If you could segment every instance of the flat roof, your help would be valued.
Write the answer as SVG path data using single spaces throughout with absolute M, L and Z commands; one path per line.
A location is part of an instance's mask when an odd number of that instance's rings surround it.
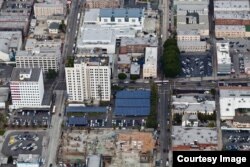
M 144 15 L 144 10 L 140 8 L 102 8 L 104 9 L 100 9 L 100 17 L 113 17 L 111 16 L 118 17 L 137 17 L 135 18 L 143 17 Z
M 250 15 L 249 11 L 215 11 L 214 15 L 215 19 L 233 19 L 244 20 L 248 20 L 250 19 Z
M 136 38 L 128 37 L 122 37 L 121 40 L 121 46 L 134 45 L 143 45 L 154 46 L 158 46 L 158 39 L 155 37 L 134 37 Z
M 145 65 L 150 65 L 158 67 L 157 66 L 157 59 L 158 55 L 157 54 L 158 48 L 156 47 L 146 47 L 145 52 Z
M 99 155 L 91 155 L 87 157 L 87 167 L 100 167 L 101 161 L 101 156 Z
M 220 64 L 230 64 L 231 66 L 231 59 L 229 51 L 229 43 L 216 43 L 217 53 L 217 63 Z
M 127 54 L 119 54 L 118 57 L 119 57 L 118 62 L 118 64 L 131 64 L 131 56 Z
M 0 102 L 6 102 L 8 100 L 9 94 L 9 87 L 0 87 Z
M 240 31 L 245 32 L 246 30 L 244 25 L 215 25 L 215 31 L 219 31 L 217 30 L 222 31 L 231 31 L 229 32 L 234 31 L 238 31 L 236 32 Z
M 84 23 L 89 23 L 98 22 L 99 21 L 99 17 L 100 9 L 89 9 L 85 11 L 84 18 Z
M 114 34 L 112 30 L 108 29 L 84 29 L 83 34 L 83 38 L 81 39 L 83 42 L 84 43 L 112 43 L 114 36 Z
M 11 81 L 23 81 L 27 82 L 28 81 L 32 82 L 34 81 L 38 81 L 40 76 L 41 70 L 41 68 L 14 68 L 12 72 L 11 79 Z M 20 75 L 24 73 L 26 74 L 30 72 L 31 70 L 31 74 L 30 78 L 27 79 L 26 77 L 25 80 L 20 80 Z
M 141 99 L 147 98 L 146 99 L 150 98 L 150 91 L 148 90 L 121 90 L 123 91 L 118 91 L 116 94 L 116 98 L 122 99 L 123 98 L 128 99 L 126 98 L 136 99 L 138 98 Z
M 135 75 L 139 75 L 140 73 L 140 65 L 137 63 L 131 63 L 130 70 L 130 74 Z
M 173 140 L 172 138 L 173 146 L 184 145 L 190 145 L 188 144 L 193 143 L 196 141 L 200 144 L 207 144 L 205 143 L 213 144 L 217 144 L 218 141 L 216 140 L 217 138 L 217 132 L 216 128 L 197 127 L 187 127 L 177 126 L 173 126 L 172 131 Z
M 107 109 L 106 107 L 91 107 L 75 106 L 69 106 L 67 107 L 66 108 L 66 112 L 69 113 L 77 112 L 81 112 L 85 113 L 86 111 L 86 113 L 93 112 L 97 112 L 104 113 L 108 110 Z
M 223 9 L 227 9 L 225 8 L 236 10 L 237 8 L 242 10 L 250 7 L 249 5 L 249 1 L 247 0 L 226 0 L 228 1 L 222 0 L 218 0 L 214 1 L 214 8 L 217 9 L 221 8 Z
M 40 155 L 36 154 L 19 154 L 17 159 L 17 163 L 39 163 Z
M 88 125 L 87 119 L 84 117 L 68 117 L 68 124 L 71 125 L 77 125 L 75 126 L 79 125 L 77 126 L 82 125 L 83 126 Z

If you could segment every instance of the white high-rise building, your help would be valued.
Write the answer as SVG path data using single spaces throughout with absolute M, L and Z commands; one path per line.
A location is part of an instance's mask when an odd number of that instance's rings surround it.
M 39 68 L 32 68 L 34 69 L 28 68 L 14 68 L 12 72 L 10 84 L 12 103 L 14 109 L 22 108 L 37 107 L 41 107 L 44 94 L 44 87 L 43 74 L 41 69 Z
M 111 72 L 110 68 L 109 57 L 80 57 L 75 60 L 73 65 L 67 65 L 71 67 L 65 67 L 66 78 L 68 98 L 69 101 L 75 101 L 82 102 L 85 100 L 96 100 L 109 101 L 110 99 L 111 88 L 110 81 Z

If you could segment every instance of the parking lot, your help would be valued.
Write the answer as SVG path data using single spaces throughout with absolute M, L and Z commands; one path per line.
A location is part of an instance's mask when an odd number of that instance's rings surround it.
M 225 150 L 232 151 L 249 151 L 250 149 L 250 131 L 248 130 L 223 130 L 222 133 L 223 143 L 223 147 Z
M 30 132 L 11 132 L 5 139 L 2 149 L 2 153 L 7 156 L 17 156 L 20 154 L 41 154 L 42 152 L 42 142 L 44 134 L 45 133 L 39 132 L 40 133 Z
M 51 119 L 51 115 L 49 111 L 42 110 L 38 110 L 34 111 L 22 110 L 24 111 L 16 112 L 15 111 L 14 115 L 10 115 L 9 124 L 9 125 L 14 126 L 34 127 L 39 127 L 43 126 L 44 127 L 48 127 L 50 124 Z
M 211 76 L 212 74 L 212 58 L 210 54 L 208 53 L 203 54 L 201 53 L 183 53 L 185 54 L 181 54 L 181 66 L 182 68 L 181 77 L 198 77 Z

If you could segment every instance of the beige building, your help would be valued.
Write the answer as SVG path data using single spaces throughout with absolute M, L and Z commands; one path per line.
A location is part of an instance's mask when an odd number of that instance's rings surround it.
M 119 8 L 121 4 L 120 5 L 120 0 L 86 0 L 86 7 L 89 8 Z
M 250 35 L 246 30 L 246 27 L 242 25 L 216 25 L 215 28 L 215 34 L 217 38 L 223 38 L 221 37 L 231 38 L 235 38 L 250 37 L 249 35 Z
M 39 17 L 57 15 L 63 15 L 65 14 L 64 5 L 64 4 L 58 1 L 54 2 L 56 3 L 50 3 L 52 4 L 46 3 L 35 3 L 34 6 L 34 11 L 35 17 Z
M 143 78 L 146 79 L 153 78 L 157 78 L 157 47 L 146 47 L 145 54 L 145 64 L 143 66 Z

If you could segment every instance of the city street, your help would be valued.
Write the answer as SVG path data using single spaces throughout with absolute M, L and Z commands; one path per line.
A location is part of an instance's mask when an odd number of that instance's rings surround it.
M 169 115 L 171 115 L 169 110 L 169 106 L 170 88 L 170 84 L 162 84 L 162 85 L 158 87 L 158 93 L 159 97 L 158 106 L 158 121 L 160 125 L 160 138 L 159 136 L 160 142 L 160 146 L 159 146 L 161 158 L 161 167 L 165 167 L 168 160 L 168 153 L 170 146 L 169 147 L 170 134 L 170 130 L 168 130 L 169 126 Z
M 61 115 L 63 115 L 64 109 L 65 94 L 64 91 L 55 91 L 56 95 L 56 102 L 55 100 L 56 111 L 54 115 L 53 114 L 51 122 L 51 126 L 48 130 L 47 128 L 47 134 L 49 138 L 49 144 L 47 148 L 47 156 L 45 160 L 46 167 L 47 167 L 51 164 L 55 167 L 57 154 L 58 147 L 60 143 L 61 128 L 63 120 L 63 116 L 61 116 L 59 116 L 59 113 L 61 113 Z

